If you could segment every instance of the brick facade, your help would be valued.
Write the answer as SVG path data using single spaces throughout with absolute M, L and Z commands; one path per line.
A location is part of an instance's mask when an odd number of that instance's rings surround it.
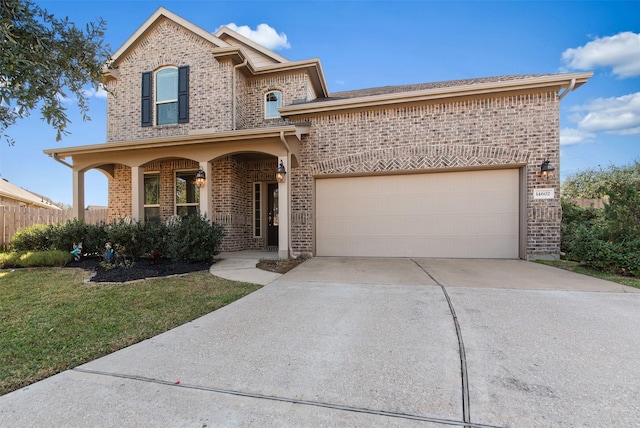
M 220 131 L 230 130 L 232 126 L 232 106 L 231 87 L 232 65 L 230 61 L 218 62 L 211 53 L 213 45 L 168 19 L 163 19 L 153 30 L 124 57 L 119 59 L 117 66 L 118 78 L 107 82 L 107 89 L 113 94 L 108 98 L 107 119 L 107 141 L 125 141 L 182 135 L 186 135 L 190 130 L 203 129 L 212 129 Z M 141 127 L 140 96 L 141 92 L 142 72 L 157 70 L 165 66 L 190 66 L 189 90 L 190 119 L 188 124 Z
M 559 177 L 545 182 L 539 175 L 540 165 L 546 158 L 554 165 L 559 165 L 559 102 L 554 92 L 469 100 L 338 114 L 310 115 L 299 119 L 313 123 L 311 133 L 304 141 L 305 149 L 300 156 L 301 166 L 294 171 L 292 183 L 292 248 L 299 253 L 313 253 L 313 177 L 333 175 L 435 171 L 466 168 L 470 169 L 511 166 L 525 169 L 527 194 L 527 231 L 526 254 L 531 258 L 559 254 L 561 209 L 558 191 L 553 200 L 532 200 L 533 188 L 548 187 L 559 188 Z
M 295 114 L 289 119 L 264 119 L 264 94 L 273 90 L 282 91 L 283 106 L 309 101 L 326 94 L 318 94 L 307 69 L 285 69 L 280 73 L 273 72 L 251 75 L 237 68 L 243 66 L 226 56 L 219 61 L 212 53 L 214 45 L 168 18 L 163 17 L 117 61 L 117 77 L 107 83 L 113 94 L 108 101 L 108 142 L 145 140 L 188 135 L 190 131 L 233 132 L 235 107 L 235 129 L 248 130 L 304 123 L 310 124 L 310 134 L 302 136 L 295 167 L 288 167 L 290 182 L 290 250 L 293 255 L 314 253 L 314 181 L 316 177 L 458 170 L 463 169 L 520 168 L 521 175 L 523 223 L 526 229 L 524 246 L 526 258 L 557 257 L 559 253 L 561 211 L 558 191 L 552 200 L 533 200 L 533 189 L 544 187 L 559 189 L 558 175 L 545 182 L 540 176 L 540 164 L 546 159 L 559 168 L 559 101 L 557 88 L 506 92 L 502 95 L 493 94 L 400 103 L 388 106 L 362 107 L 325 112 Z M 222 250 L 264 249 L 267 239 L 253 237 L 253 183 L 273 182 L 278 159 L 261 151 L 259 144 L 251 154 L 233 152 L 207 161 L 212 163 L 207 173 L 212 219 L 226 228 Z M 190 66 L 189 124 L 142 127 L 140 111 L 141 73 L 167 66 Z M 199 163 L 192 159 L 164 159 L 160 156 L 143 165 L 145 171 L 160 172 L 161 217 L 165 219 L 174 214 L 175 170 L 199 168 Z M 131 215 L 131 168 L 123 163 L 114 166 L 113 178 L 109 182 L 109 215 L 111 219 Z M 495 83 L 509 79 L 496 78 Z

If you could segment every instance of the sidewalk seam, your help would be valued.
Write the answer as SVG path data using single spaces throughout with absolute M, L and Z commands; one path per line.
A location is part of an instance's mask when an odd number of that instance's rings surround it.
M 372 409 L 363 408 L 344 405 L 274 396 L 228 389 L 187 384 L 140 376 L 100 371 L 76 367 L 71 371 L 94 375 L 127 379 L 137 381 L 157 384 L 174 387 L 245 397 L 311 406 L 358 413 L 412 420 L 436 423 L 473 428 L 501 428 L 493 425 L 477 424 L 471 424 L 467 421 L 459 421 L 440 418 Z
M 467 367 L 466 358 L 466 354 L 460 326 L 453 304 L 444 285 L 422 266 L 412 259 L 411 260 L 440 287 L 447 301 L 453 320 L 458 341 L 459 348 L 461 372 L 462 390 L 462 395 L 463 419 L 465 423 L 465 427 L 471 427 L 476 425 L 471 424 L 470 409 L 470 398 Z

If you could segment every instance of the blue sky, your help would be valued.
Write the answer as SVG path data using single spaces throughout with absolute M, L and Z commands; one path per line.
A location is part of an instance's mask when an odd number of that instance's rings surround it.
M 246 30 L 286 58 L 293 60 L 320 58 L 330 92 L 381 86 L 504 75 L 593 71 L 595 76 L 585 85 L 565 97 L 561 103 L 561 178 L 584 169 L 628 164 L 640 158 L 640 1 L 304 1 L 200 1 L 102 0 L 92 1 L 38 0 L 37 3 L 58 17 L 68 17 L 79 26 L 102 17 L 107 21 L 106 40 L 115 52 L 158 7 L 162 6 L 212 33 L 222 25 L 234 24 Z M 106 136 L 106 100 L 100 93 L 91 99 L 90 122 L 83 123 L 74 104 L 69 104 L 71 135 L 55 142 L 55 131 L 40 120 L 38 112 L 7 130 L 16 142 L 14 147 L 0 142 L 0 176 L 19 186 L 66 204 L 72 203 L 71 170 L 43 154 L 42 149 L 102 143 Z M 100 172 L 90 171 L 86 176 L 85 205 L 107 205 L 107 180 Z

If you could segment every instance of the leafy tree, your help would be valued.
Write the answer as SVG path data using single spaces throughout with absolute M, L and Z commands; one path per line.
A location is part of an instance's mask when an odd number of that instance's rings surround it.
M 640 275 L 640 163 L 637 161 L 627 166 L 619 167 L 613 166 L 607 169 L 583 171 L 567 179 L 562 188 L 562 205 L 563 209 L 562 230 L 562 250 L 571 258 L 585 262 L 597 268 L 615 271 L 629 275 Z M 605 198 L 605 209 L 581 208 L 571 202 L 571 198 Z
M 634 163 L 622 167 L 612 166 L 607 169 L 588 169 L 577 173 L 567 178 L 562 184 L 561 193 L 562 197 L 566 199 L 581 198 L 586 198 L 590 199 L 601 198 L 613 191 L 620 188 L 626 183 L 632 184 L 637 187 L 640 186 L 640 161 L 635 161 Z
M 19 119 L 28 117 L 31 111 L 39 106 L 41 117 L 57 131 L 56 141 L 68 134 L 66 128 L 69 121 L 63 101 L 68 97 L 74 98 L 84 120 L 90 120 L 88 113 L 88 102 L 91 95 L 83 89 L 89 84 L 97 91 L 102 77 L 103 67 L 109 58 L 108 47 L 103 40 L 106 24 L 102 19 L 87 24 L 84 30 L 80 29 L 66 18 L 58 19 L 29 0 L 0 0 L 0 135 L 11 144 L 15 143 L 4 131 Z

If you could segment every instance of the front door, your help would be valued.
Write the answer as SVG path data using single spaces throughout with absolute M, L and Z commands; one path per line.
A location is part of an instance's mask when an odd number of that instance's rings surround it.
M 278 227 L 279 223 L 278 212 L 278 183 L 268 183 L 268 208 L 267 247 L 278 247 Z

